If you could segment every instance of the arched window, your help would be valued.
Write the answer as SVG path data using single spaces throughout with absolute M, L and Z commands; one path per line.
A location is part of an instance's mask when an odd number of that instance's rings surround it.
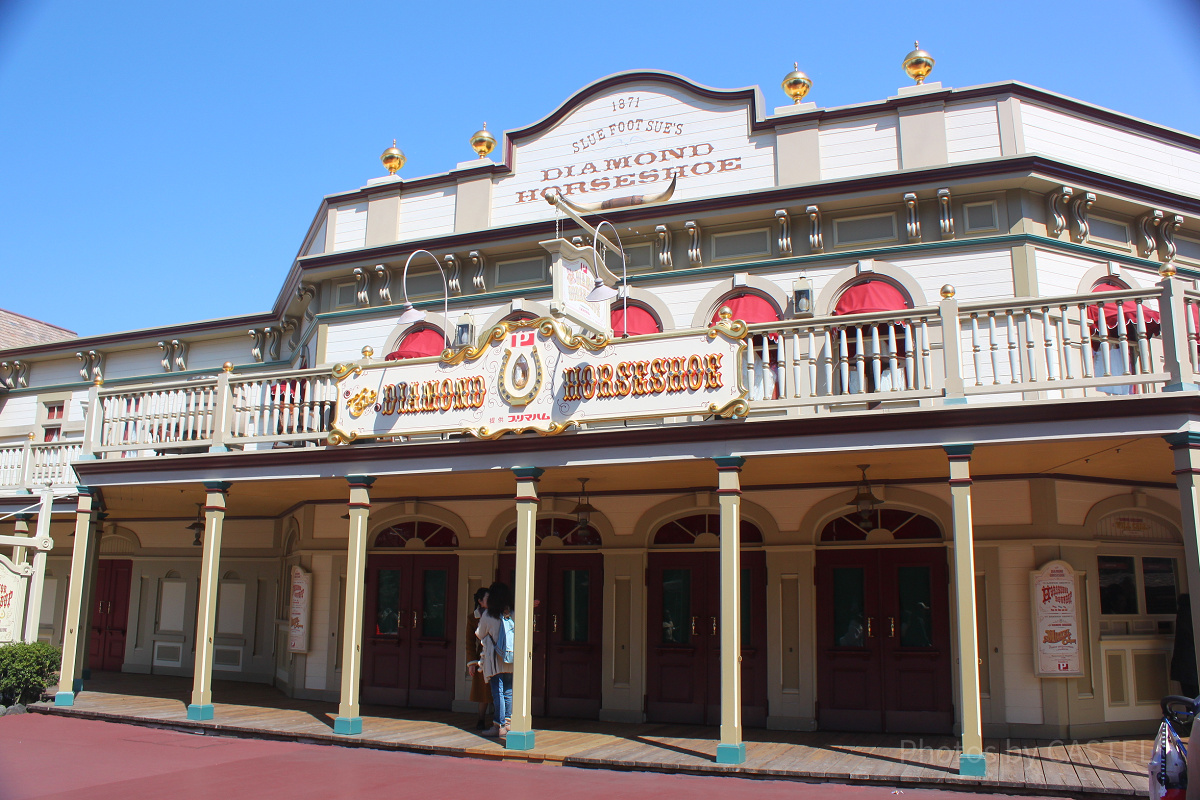
M 386 355 L 385 360 L 389 361 L 434 356 L 440 356 L 446 347 L 446 342 L 443 332 L 435 328 L 427 326 L 409 330 L 397 344 L 394 351 Z
M 412 520 L 394 525 L 378 533 L 375 538 L 374 548 L 405 548 L 411 540 L 420 540 L 425 547 L 440 548 L 458 547 L 458 538 L 453 530 L 436 522 Z
M 653 537 L 653 545 L 694 545 L 698 537 L 706 533 L 718 537 L 720 533 L 720 514 L 707 513 L 687 516 L 667 522 L 658 528 Z M 751 522 L 743 519 L 740 524 L 740 544 L 760 544 L 763 540 L 761 530 Z
M 834 377 L 840 394 L 895 391 L 915 387 L 915 376 L 910 375 L 906 361 L 915 348 L 911 326 L 900 324 L 859 324 L 846 325 L 837 331 L 834 357 L 839 367 Z M 876 278 L 870 278 L 853 283 L 842 291 L 832 312 L 834 316 L 891 312 L 912 308 L 912 302 L 903 291 L 891 282 Z
M 625 301 L 619 301 L 614 303 L 611 313 L 611 326 L 614 337 L 621 337 L 625 335 L 634 336 L 661 332 L 662 328 L 660 322 L 652 312 L 641 304 Z
M 782 377 L 781 371 L 785 362 L 782 337 L 774 334 L 767 336 L 757 335 L 748 340 L 747 357 L 745 361 L 746 381 L 751 388 L 749 396 L 750 400 L 777 399 Z M 717 305 L 709 324 L 714 324 L 719 320 L 721 307 L 729 307 L 733 319 L 739 319 L 749 324 L 764 322 L 776 322 L 780 320 L 779 312 L 771 301 L 760 295 L 748 291 L 725 298 Z
M 1092 340 L 1094 374 L 1098 377 L 1131 375 L 1140 371 L 1140 335 L 1138 329 L 1138 303 L 1132 300 L 1087 306 L 1088 329 Z M 1160 334 L 1160 312 L 1144 302 L 1141 307 L 1145 336 L 1154 337 Z M 1126 291 L 1130 288 L 1118 279 L 1109 277 L 1096 284 L 1092 289 L 1093 293 Z M 1138 393 L 1138 385 L 1121 385 L 1098 387 L 1099 391 L 1112 395 L 1125 395 Z
M 917 513 L 898 509 L 883 509 L 873 510 L 865 523 L 858 513 L 848 514 L 830 521 L 821 532 L 822 542 L 841 541 L 866 541 L 871 530 L 882 529 L 889 532 L 893 540 L 941 540 L 943 536 L 941 529 L 933 519 Z
M 538 519 L 535 526 L 535 539 L 536 545 L 540 545 L 547 536 L 555 536 L 562 540 L 563 545 L 567 547 L 598 547 L 602 546 L 602 539 L 598 531 L 590 525 L 580 526 L 574 518 L 560 517 Z M 516 527 L 514 526 L 507 534 L 504 541 L 504 547 L 516 547 Z

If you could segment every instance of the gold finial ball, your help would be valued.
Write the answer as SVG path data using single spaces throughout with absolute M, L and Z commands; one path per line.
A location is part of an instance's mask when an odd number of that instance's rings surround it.
M 485 121 L 482 129 L 474 133 L 469 141 L 472 148 L 481 159 L 487 157 L 496 145 L 496 139 L 487 129 Z
M 99 386 L 103 386 L 103 379 L 102 375 L 97 374 L 93 381 L 94 385 Z
M 406 155 L 396 147 L 396 141 L 394 138 L 393 145 L 385 150 L 381 156 L 381 161 L 387 169 L 390 175 L 394 175 L 397 171 L 403 167 L 406 162 Z
M 374 351 L 372 347 L 368 345 L 363 347 L 361 352 L 363 357 L 366 359 L 370 359 L 373 355 Z
M 794 70 L 784 77 L 782 83 L 782 87 L 785 93 L 793 100 L 794 104 L 799 104 L 811 89 L 812 85 L 811 79 L 803 72 L 798 70 L 798 62 L 794 62 Z
M 234 368 L 234 364 L 230 361 L 225 361 L 222 366 L 222 370 L 227 373 L 232 373 Z
M 942 298 L 948 299 L 955 296 L 956 290 L 954 286 L 950 284 L 946 284 L 941 287 L 940 293 Z
M 914 80 L 917 85 L 921 85 L 931 72 L 936 61 L 930 55 L 919 47 L 919 42 L 914 41 L 914 49 L 904 58 L 903 67 L 908 76 Z
M 1159 269 L 1160 276 L 1165 279 L 1173 277 L 1177 274 L 1177 269 L 1173 261 L 1169 261 L 1162 264 Z
M 719 320 L 723 322 L 729 322 L 732 318 L 732 310 L 727 306 L 723 306 L 719 309 L 718 314 Z
M 557 190 L 551 187 L 543 191 L 543 198 L 552 206 L 556 204 L 559 196 Z

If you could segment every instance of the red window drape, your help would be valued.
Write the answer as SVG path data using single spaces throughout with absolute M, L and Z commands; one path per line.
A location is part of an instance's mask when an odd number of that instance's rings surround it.
M 407 334 L 397 345 L 397 349 L 384 358 L 388 361 L 441 355 L 446 346 L 444 336 L 442 332 L 432 328 L 423 328 Z
M 1160 313 L 1143 303 L 1143 314 L 1148 335 L 1157 335 L 1160 330 Z M 1116 331 L 1119 325 L 1118 303 L 1106 303 L 1102 306 L 1104 314 L 1106 328 L 1111 331 Z M 1120 304 L 1127 326 L 1136 326 L 1137 318 L 1137 303 L 1131 300 L 1127 300 Z M 1112 282 L 1099 283 L 1093 290 L 1093 293 L 1122 291 L 1128 288 Z M 1087 310 L 1088 319 L 1093 333 L 1098 333 L 1098 309 L 1094 306 L 1089 306 Z
M 644 308 L 635 304 L 630 304 L 626 307 L 618 302 L 611 311 L 611 325 L 614 336 L 622 336 L 627 331 L 630 336 L 649 334 L 661 332 L 659 324 L 652 314 Z
M 742 294 L 727 299 L 720 304 L 710 320 L 710 324 L 716 323 L 719 319 L 720 307 L 729 307 L 732 313 L 732 318 L 741 320 L 749 324 L 760 322 L 771 322 L 780 320 L 779 314 L 771 303 L 763 297 L 753 294 Z
M 879 280 L 867 280 L 851 286 L 842 293 L 833 311 L 833 315 L 845 315 L 863 313 L 874 313 L 906 309 L 912 306 L 901 291 L 888 282 Z

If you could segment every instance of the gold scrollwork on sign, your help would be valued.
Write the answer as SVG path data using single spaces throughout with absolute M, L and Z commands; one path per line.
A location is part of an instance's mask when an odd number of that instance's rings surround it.
M 709 340 L 715 339 L 719 333 L 723 333 L 730 338 L 738 340 L 743 339 L 747 336 L 749 332 L 747 323 L 741 320 L 723 318 L 718 321 L 709 327 L 706 335 Z
M 716 404 L 710 404 L 708 411 L 718 417 L 726 418 L 741 417 L 748 415 L 749 407 L 745 399 L 738 398 L 719 408 Z
M 332 373 L 335 380 L 340 381 L 351 375 L 357 376 L 362 374 L 362 366 L 354 364 L 337 364 L 333 369 Z
M 475 429 L 469 429 L 466 431 L 480 440 L 495 440 L 506 434 L 519 434 L 532 431 L 542 436 L 552 436 L 563 432 L 569 428 L 578 424 L 575 420 L 568 420 L 563 423 L 553 422 L 545 429 L 531 427 L 513 428 L 506 427 L 500 430 L 495 431 L 486 426 Z
M 376 391 L 372 389 L 364 387 L 347 400 L 347 407 L 351 415 L 355 417 L 361 416 L 364 410 L 374 404 L 377 397 Z

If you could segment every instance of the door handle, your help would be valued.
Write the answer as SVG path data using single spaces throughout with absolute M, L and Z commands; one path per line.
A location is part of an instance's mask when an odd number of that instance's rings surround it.
M 710 618 L 711 620 L 711 629 L 712 635 L 716 636 L 718 632 L 718 625 L 717 618 L 718 617 L 714 616 Z
M 895 617 L 889 617 L 890 629 L 889 638 L 894 638 L 896 634 Z
M 539 619 L 540 615 L 534 613 L 533 618 L 533 632 L 536 633 L 540 632 L 539 627 Z
M 867 621 L 867 638 L 874 638 L 873 629 L 873 618 L 868 616 Z
M 418 613 L 415 609 L 412 612 L 412 627 L 414 630 L 417 628 L 418 618 Z
M 552 633 L 557 633 L 557 614 L 551 614 Z
M 694 636 L 698 635 L 697 630 L 698 617 L 694 616 L 691 619 L 691 635 Z

